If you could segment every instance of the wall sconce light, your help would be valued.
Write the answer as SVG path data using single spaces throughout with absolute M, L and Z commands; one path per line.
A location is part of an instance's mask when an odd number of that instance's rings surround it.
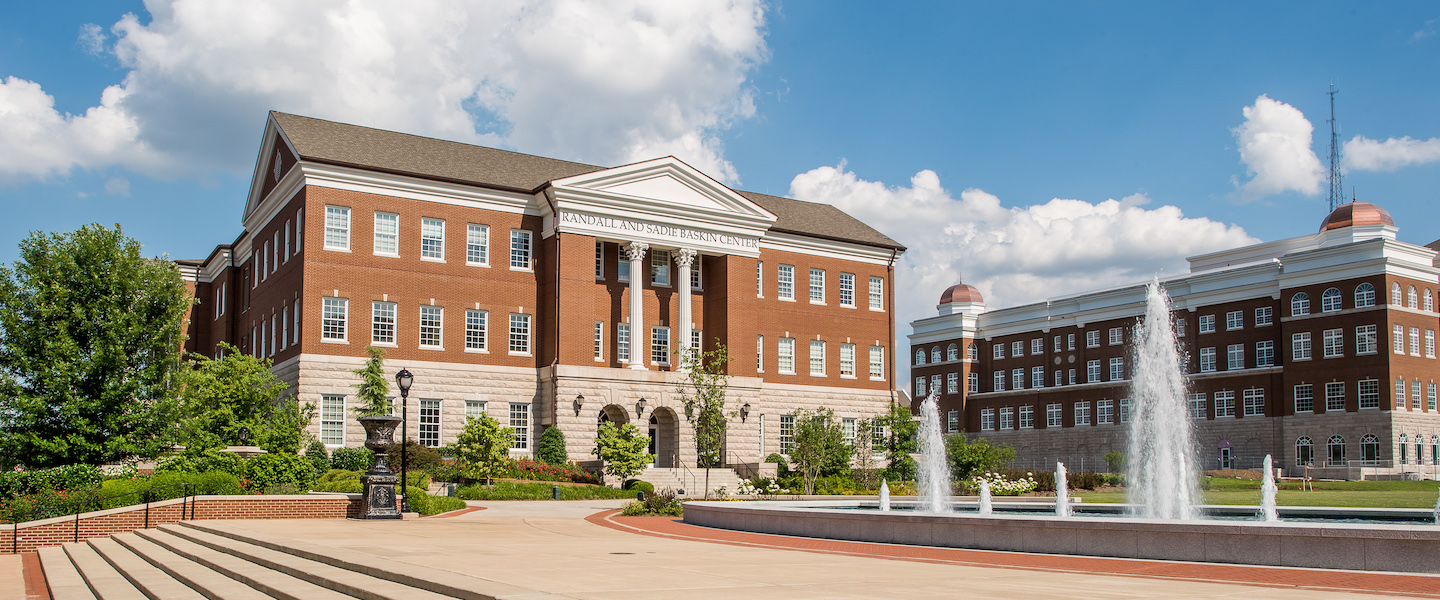
M 743 423 L 744 423 L 750 411 L 750 404 L 747 402 L 740 407 L 740 411 L 739 413 Z
M 575 412 L 576 416 L 579 416 L 583 407 L 584 398 L 583 394 L 577 394 L 574 400 L 573 405 Z
M 647 400 L 642 396 L 636 403 L 637 413 L 637 418 L 642 416 L 647 404 Z

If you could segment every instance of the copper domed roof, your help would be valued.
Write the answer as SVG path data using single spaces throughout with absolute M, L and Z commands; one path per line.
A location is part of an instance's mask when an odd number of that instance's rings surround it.
M 1342 205 L 1329 214 L 1321 224 L 1320 231 L 1325 231 L 1360 225 L 1383 225 L 1394 226 L 1393 220 L 1388 212 L 1378 206 L 1365 202 L 1354 201 L 1350 203 Z
M 983 298 L 980 292 L 973 286 L 961 283 L 958 283 L 945 290 L 940 299 L 939 303 L 942 304 L 966 302 L 983 303 Z

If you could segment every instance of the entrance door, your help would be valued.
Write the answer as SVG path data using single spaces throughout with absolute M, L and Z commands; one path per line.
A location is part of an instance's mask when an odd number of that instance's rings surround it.
M 649 440 L 647 452 L 654 457 L 658 457 L 657 447 L 658 425 L 658 421 L 652 412 L 649 422 L 649 426 L 648 430 Z M 653 458 L 648 467 L 655 467 L 656 463 Z
M 1228 447 L 1222 447 L 1218 449 L 1219 451 L 1219 469 L 1231 469 L 1233 464 L 1232 452 L 1232 448 Z

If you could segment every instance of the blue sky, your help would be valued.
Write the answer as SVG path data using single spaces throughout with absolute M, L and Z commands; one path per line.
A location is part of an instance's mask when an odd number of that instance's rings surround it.
M 234 237 L 268 108 L 601 164 L 672 154 L 739 188 L 834 203 L 913 248 L 900 272 L 900 325 L 933 312 L 933 298 L 956 277 L 978 285 L 996 307 L 1183 270 L 1186 255 L 1313 232 L 1326 211 L 1324 167 L 1329 142 L 1327 86 L 1337 80 L 1342 141 L 1354 142 L 1344 186 L 1393 213 L 1405 241 L 1424 244 L 1440 238 L 1440 110 L 1440 6 L 1424 2 L 1348 3 L 906 3 L 697 1 L 693 3 L 626 1 L 604 8 L 569 0 L 517 5 L 417 3 L 400 15 L 377 2 L 243 3 L 178 0 L 171 2 L 0 3 L 0 199 L 10 217 L 0 224 L 0 262 L 12 261 L 26 232 L 119 222 L 153 254 L 198 258 Z

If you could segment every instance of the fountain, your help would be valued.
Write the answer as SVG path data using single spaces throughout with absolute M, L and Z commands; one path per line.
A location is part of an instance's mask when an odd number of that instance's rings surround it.
M 980 486 L 978 504 L 978 514 L 985 515 L 989 515 L 993 513 L 993 506 L 990 486 L 987 480 L 981 479 Z
M 1066 468 L 1063 463 L 1057 462 L 1054 476 L 1056 495 L 1055 514 L 1059 517 L 1067 517 L 1071 516 L 1071 511 L 1068 490 L 1068 477 Z
M 920 505 L 933 513 L 941 513 L 950 512 L 951 480 L 938 406 L 938 395 L 932 394 L 925 398 L 920 407 L 919 446 L 921 457 L 917 477 L 918 492 Z
M 1278 489 L 1274 480 L 1274 472 L 1271 455 L 1267 454 L 1263 460 L 1264 472 L 1262 478 L 1262 499 L 1261 503 L 1263 519 L 1267 522 L 1278 522 L 1278 514 L 1276 502 L 1276 497 Z
M 1166 519 L 1193 519 L 1199 494 L 1196 476 L 1199 470 L 1194 455 L 1194 444 L 1186 397 L 1186 383 L 1183 354 L 1176 341 L 1168 296 L 1155 279 L 1146 288 L 1146 314 L 1134 327 L 1132 353 L 1133 373 L 1130 394 L 1132 401 L 1129 449 L 1127 460 L 1128 496 L 1137 516 Z
M 888 511 L 891 509 L 890 502 L 890 492 L 887 480 L 883 479 L 880 487 L 879 496 L 879 509 L 882 511 Z

